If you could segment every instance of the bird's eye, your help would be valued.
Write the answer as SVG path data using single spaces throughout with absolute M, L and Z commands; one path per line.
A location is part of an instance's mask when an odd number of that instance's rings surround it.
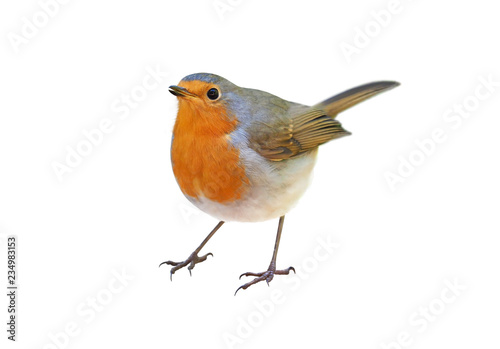
M 212 100 L 216 100 L 219 96 L 219 92 L 216 88 L 212 88 L 207 91 L 207 97 Z

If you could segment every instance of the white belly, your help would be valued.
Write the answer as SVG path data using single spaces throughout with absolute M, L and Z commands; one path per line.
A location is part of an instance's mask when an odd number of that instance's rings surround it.
M 243 150 L 241 155 L 244 160 L 246 173 L 250 183 L 250 187 L 240 199 L 234 202 L 224 204 L 215 202 L 203 197 L 196 199 L 187 197 L 191 202 L 203 211 L 222 221 L 258 222 L 275 218 L 285 215 L 297 202 L 309 185 L 316 158 L 317 150 L 299 157 L 278 162 L 271 162 L 265 161 L 256 153 L 252 150 Z

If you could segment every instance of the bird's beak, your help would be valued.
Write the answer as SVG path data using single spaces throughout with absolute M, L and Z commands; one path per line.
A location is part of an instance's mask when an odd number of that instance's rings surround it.
M 179 86 L 173 85 L 171 86 L 169 86 L 169 92 L 178 97 L 196 97 L 196 95 L 190 92 L 185 88 Z

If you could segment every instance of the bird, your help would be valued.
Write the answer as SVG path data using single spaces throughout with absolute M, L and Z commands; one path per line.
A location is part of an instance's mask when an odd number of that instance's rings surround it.
M 219 222 L 187 259 L 181 262 L 165 261 L 159 265 L 171 265 L 170 278 L 178 270 L 187 266 L 190 275 L 195 265 L 206 260 L 212 253 L 200 255 L 200 251 L 225 222 L 256 222 L 278 219 L 278 227 L 271 261 L 266 271 L 242 273 L 239 277 L 255 277 L 241 286 L 234 293 L 263 281 L 270 283 L 276 275 L 286 275 L 295 270 L 292 266 L 285 269 L 276 269 L 277 257 L 285 216 L 304 193 L 310 182 L 319 146 L 335 139 L 350 135 L 336 118 L 338 114 L 359 103 L 399 85 L 397 81 L 379 81 L 366 84 L 350 89 L 311 106 L 285 100 L 270 93 L 255 89 L 239 87 L 223 77 L 208 73 L 196 73 L 184 77 L 177 85 L 169 86 L 169 92 L 178 98 L 178 110 L 173 129 L 170 154 L 173 172 L 181 191 L 190 202 L 202 211 L 216 218 Z

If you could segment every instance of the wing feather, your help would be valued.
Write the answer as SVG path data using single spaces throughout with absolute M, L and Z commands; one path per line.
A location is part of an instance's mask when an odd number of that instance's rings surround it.
M 340 122 L 326 115 L 324 111 L 311 108 L 306 111 L 290 118 L 287 120 L 280 120 L 277 127 L 271 128 L 262 124 L 259 132 L 253 132 L 254 136 L 251 143 L 253 144 L 255 150 L 270 160 L 279 161 L 291 158 L 312 150 L 316 148 L 320 145 L 334 139 L 351 134 L 341 126 Z

